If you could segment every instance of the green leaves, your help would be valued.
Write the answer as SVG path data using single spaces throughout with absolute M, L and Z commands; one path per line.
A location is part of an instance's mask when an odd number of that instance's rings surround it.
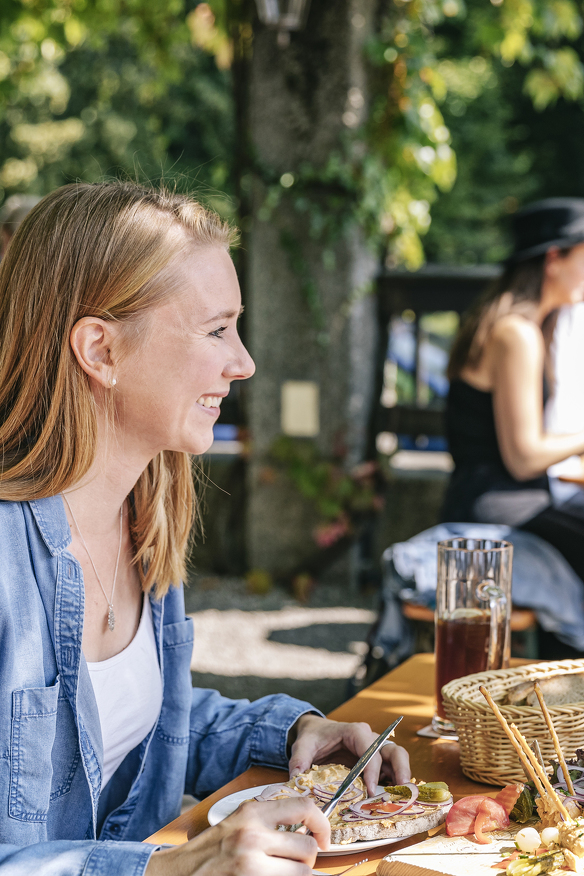
M 575 42 L 583 33 L 582 7 L 572 0 L 382 0 L 376 34 L 366 48 L 370 67 L 370 112 L 363 128 L 350 128 L 324 168 L 303 166 L 273 180 L 268 169 L 262 170 L 267 199 L 259 215 L 267 218 L 282 197 L 291 198 L 297 210 L 305 213 L 311 237 L 326 244 L 338 239 L 352 222 L 361 225 L 371 245 L 383 251 L 389 265 L 401 263 L 414 270 L 424 260 L 424 240 L 436 212 L 455 185 L 471 195 L 469 173 L 481 173 L 473 149 L 499 182 L 530 172 L 530 150 L 508 147 L 510 116 L 497 104 L 511 68 L 537 111 L 543 113 L 564 101 L 581 102 L 584 98 L 584 68 Z M 229 69 L 233 56 L 248 57 L 253 42 L 248 7 L 242 0 L 165 0 L 9 0 L 0 9 L 0 185 L 6 194 L 24 189 L 43 193 L 70 179 L 96 179 L 113 172 L 152 179 L 177 178 L 191 188 L 194 177 L 205 189 L 205 198 L 227 216 L 234 206 L 216 190 L 235 189 L 235 118 Z M 302 280 L 306 301 L 318 323 L 318 299 L 309 276 Z M 501 211 L 481 189 L 485 204 L 481 214 L 497 219 Z M 527 175 L 504 210 L 531 191 Z M 500 257 L 494 238 L 480 250 L 490 258 Z M 469 223 L 462 213 L 470 208 L 459 199 L 457 219 Z M 456 149 L 464 149 L 463 162 L 457 161 Z
M 226 198 L 213 190 L 228 188 L 234 125 L 229 77 L 194 39 L 185 0 L 79 0 L 12 0 L 0 9 L 0 187 L 0 196 L 27 189 L 42 194 L 71 179 L 95 180 L 114 172 L 153 181 L 177 179 L 179 187 L 206 186 L 205 199 L 225 213 L 233 209 Z M 206 19 L 213 28 L 210 10 Z
M 583 29 L 580 5 L 573 0 L 497 0 L 450 4 L 433 0 L 398 0 L 387 4 L 379 31 L 368 50 L 374 70 L 373 104 L 365 139 L 377 162 L 376 183 L 378 189 L 379 231 L 387 240 L 388 264 L 403 263 L 412 270 L 424 260 L 422 238 L 430 226 L 432 206 L 441 192 L 448 192 L 456 182 L 457 164 L 450 131 L 440 108 L 447 102 L 450 113 L 461 117 L 470 103 L 480 98 L 485 90 L 496 86 L 501 69 L 517 63 L 526 68 L 524 90 L 541 112 L 561 97 L 575 102 L 584 96 L 584 71 L 578 53 L 567 42 L 577 40 Z M 456 23 L 459 45 L 467 51 L 463 56 L 449 54 Z
M 321 519 L 314 532 L 314 539 L 320 547 L 326 547 L 351 532 L 353 524 L 360 516 L 379 509 L 383 503 L 376 489 L 376 480 L 377 471 L 374 463 L 364 463 L 348 474 L 344 469 L 341 460 L 323 458 L 312 439 L 295 439 L 281 434 L 273 443 L 270 454 L 271 458 L 287 475 L 303 497 L 312 503 Z
M 525 80 L 525 91 L 531 98 L 536 108 L 541 111 L 553 104 L 562 96 L 572 101 L 580 98 L 584 92 L 584 68 L 576 52 L 571 47 L 564 47 L 554 51 L 550 50 L 540 53 L 542 66 L 529 71 Z

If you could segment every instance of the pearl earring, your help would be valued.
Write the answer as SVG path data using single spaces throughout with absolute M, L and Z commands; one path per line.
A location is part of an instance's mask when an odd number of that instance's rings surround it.
M 112 387 L 116 385 L 117 384 L 117 380 L 114 376 L 114 378 L 112 378 L 110 382 Z

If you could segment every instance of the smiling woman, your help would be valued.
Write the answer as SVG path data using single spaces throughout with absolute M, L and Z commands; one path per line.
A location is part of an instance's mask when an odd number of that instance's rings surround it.
M 251 377 L 255 367 L 236 331 L 242 301 L 229 250 L 234 234 L 220 219 L 189 198 L 127 184 L 67 185 L 39 202 L 14 236 L 0 267 L 0 798 L 0 873 L 27 872 L 78 876 L 91 870 L 136 876 L 236 873 L 240 876 L 305 873 L 315 860 L 316 842 L 327 845 L 330 825 L 315 805 L 303 800 L 248 807 L 178 849 L 160 850 L 140 842 L 178 814 L 183 793 L 203 797 L 255 763 L 285 766 L 296 774 L 341 745 L 359 757 L 376 737 L 367 726 L 328 721 L 308 704 L 279 694 L 250 703 L 191 687 L 192 621 L 185 617 L 182 583 L 186 545 L 196 508 L 190 457 L 209 449 L 221 404 L 233 381 Z M 382 771 L 400 783 L 409 779 L 408 754 L 393 745 L 368 766 L 363 779 L 372 787 Z M 273 831 L 277 823 L 307 824 L 315 837 Z

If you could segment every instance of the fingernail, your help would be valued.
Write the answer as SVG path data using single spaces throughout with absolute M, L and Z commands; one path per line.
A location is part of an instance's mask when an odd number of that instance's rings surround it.
M 289 774 L 291 779 L 296 777 L 296 776 L 300 774 L 301 770 L 298 768 L 291 769 Z

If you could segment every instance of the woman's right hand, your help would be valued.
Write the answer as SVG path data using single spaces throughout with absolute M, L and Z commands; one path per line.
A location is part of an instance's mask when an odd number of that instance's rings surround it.
M 245 803 L 226 819 L 183 845 L 153 853 L 146 869 L 145 876 L 309 876 L 314 865 L 318 847 L 327 850 L 330 840 L 330 823 L 313 801 L 300 798 L 289 798 L 278 801 Z M 275 830 L 278 824 L 290 825 L 304 823 L 314 836 Z

